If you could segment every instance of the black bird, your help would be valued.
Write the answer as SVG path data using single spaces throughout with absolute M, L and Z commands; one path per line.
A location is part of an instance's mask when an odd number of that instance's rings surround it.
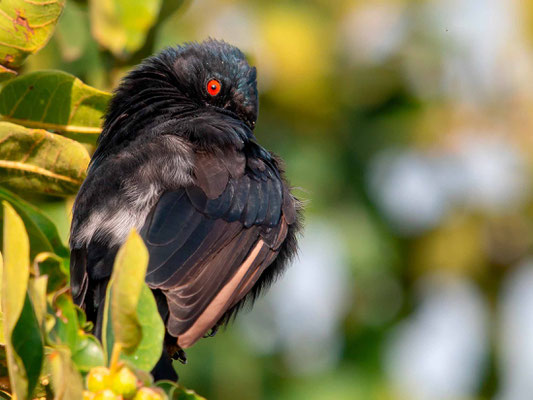
M 149 251 L 150 258 L 145 281 L 153 291 L 167 330 L 165 341 L 167 352 L 172 356 L 227 321 L 248 300 L 252 300 L 281 273 L 297 249 L 296 236 L 300 226 L 301 203 L 293 196 L 284 178 L 281 160 L 258 144 L 253 134 L 258 112 L 256 69 L 249 66 L 242 52 L 225 42 L 210 39 L 206 41 L 167 49 L 145 60 L 122 80 L 111 100 L 102 131 L 85 180 L 80 189 L 74 205 L 70 238 L 71 256 L 71 289 L 75 303 L 82 306 L 95 325 L 95 335 L 101 335 L 105 290 L 112 271 L 115 255 L 131 229 L 137 228 Z M 174 372 L 164 371 L 171 361 L 165 351 L 154 374 L 175 379 Z

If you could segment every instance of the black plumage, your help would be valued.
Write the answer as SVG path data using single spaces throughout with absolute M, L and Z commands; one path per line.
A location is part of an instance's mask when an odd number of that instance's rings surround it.
M 280 160 L 258 144 L 253 134 L 258 110 L 255 68 L 250 67 L 240 51 L 224 42 L 210 40 L 168 49 L 146 60 L 125 77 L 115 92 L 105 119 L 104 127 L 86 177 L 74 204 L 70 241 L 71 251 L 71 287 L 74 300 L 86 310 L 89 319 L 94 321 L 96 334 L 101 334 L 102 306 L 115 255 L 132 227 L 138 229 L 148 248 L 150 257 L 146 281 L 155 294 L 160 313 L 166 324 L 168 351 L 188 347 L 213 328 L 228 320 L 247 299 L 253 299 L 279 275 L 296 251 L 296 235 L 300 227 L 301 204 L 293 196 L 284 178 Z

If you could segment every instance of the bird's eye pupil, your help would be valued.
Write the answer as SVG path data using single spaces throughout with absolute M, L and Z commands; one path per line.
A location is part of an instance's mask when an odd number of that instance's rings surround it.
M 221 88 L 221 84 L 218 80 L 214 79 L 211 79 L 207 84 L 207 91 L 211 96 L 215 96 L 220 92 Z

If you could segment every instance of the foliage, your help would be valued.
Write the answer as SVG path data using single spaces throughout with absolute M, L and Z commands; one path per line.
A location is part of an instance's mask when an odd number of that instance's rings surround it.
M 125 398 L 132 398 L 140 388 L 152 385 L 151 380 L 146 381 L 146 371 L 150 371 L 158 360 L 162 348 L 164 332 L 163 324 L 158 315 L 153 295 L 144 282 L 144 275 L 147 264 L 147 251 L 140 237 L 133 231 L 119 251 L 115 265 L 115 271 L 123 271 L 114 273 L 109 290 L 120 295 L 110 294 L 106 308 L 110 309 L 108 325 L 107 343 L 111 351 L 106 353 L 99 341 L 89 333 L 93 325 L 86 322 L 84 312 L 74 304 L 64 286 L 47 294 L 48 275 L 41 275 L 39 268 L 32 271 L 30 267 L 29 239 L 22 220 L 8 202 L 4 201 L 3 225 L 4 229 L 1 305 L 3 332 L 1 351 L 6 352 L 11 392 L 21 399 L 50 394 L 57 398 L 71 399 L 80 398 L 84 387 L 83 376 L 88 375 L 88 382 L 92 382 L 105 365 L 110 365 L 109 384 L 101 387 L 88 383 L 90 390 L 99 393 L 108 389 Z M 200 399 L 197 395 L 169 382 L 163 382 L 159 398 L 180 398 L 181 393 Z M 133 384 L 128 384 L 131 375 L 130 368 L 136 377 Z M 123 393 L 129 387 L 130 396 Z
M 61 14 L 66 0 L 51 1 L 43 0 L 32 1 L 8 0 L 3 2 L 2 6 L 2 10 L 5 17 L 1 20 L 2 28 L 0 31 L 0 54 L 1 64 L 6 75 L 5 78 L 8 79 L 17 73 L 12 70 L 18 67 L 25 61 L 27 56 L 36 52 L 42 48 L 52 36 L 55 26 Z
M 71 136 L 83 142 L 94 144 L 100 132 L 101 117 L 104 112 L 110 97 L 109 93 L 90 87 L 77 78 L 67 73 L 60 71 L 36 71 L 13 79 L 6 83 L 0 92 L 0 113 L 4 120 L 20 124 L 29 127 L 43 128 L 59 132 L 67 136 Z
M 0 88 L 0 195 L 3 209 L 0 218 L 2 225 L 2 257 L 0 263 L 0 375 L 8 373 L 10 382 L 0 381 L 0 398 L 26 399 L 38 397 L 61 399 L 102 398 L 202 399 L 195 394 L 171 382 L 154 383 L 149 373 L 160 357 L 165 330 L 152 293 L 144 282 L 148 253 L 139 235 L 133 231 L 118 253 L 105 307 L 103 344 L 90 333 L 94 325 L 87 321 L 84 311 L 73 303 L 68 287 L 69 253 L 64 243 L 64 229 L 56 226 L 46 210 L 53 198 L 63 198 L 63 206 L 70 204 L 84 178 L 110 96 L 108 92 L 89 86 L 73 75 L 60 70 L 41 70 L 24 73 L 26 58 L 40 50 L 51 38 L 66 5 L 65 22 L 56 35 L 76 34 L 65 51 L 76 54 L 77 38 L 88 34 L 79 28 L 76 17 L 83 6 L 73 2 L 41 0 L 7 0 L 0 2 L 0 80 L 4 81 Z M 90 4 L 91 30 L 97 41 L 123 62 L 142 47 L 163 6 L 169 8 L 160 0 L 131 2 L 92 0 Z M 109 381 L 101 387 L 94 384 L 102 371 L 109 371 Z
M 124 57 L 136 51 L 143 45 L 147 32 L 156 21 L 162 2 L 161 0 L 95 0 L 90 3 L 91 18 L 93 22 L 92 27 L 92 31 L 94 36 L 102 46 L 106 47 L 114 54 L 119 57 Z
M 136 367 L 149 371 L 154 367 L 160 356 L 164 335 L 164 327 L 158 313 L 155 301 L 150 289 L 144 282 L 144 278 L 148 261 L 148 254 L 139 235 L 133 231 L 130 235 L 128 240 L 117 254 L 113 272 L 107 291 L 103 327 L 105 334 L 103 338 L 104 349 L 109 356 L 117 346 L 122 350 L 121 357 Z
M 83 181 L 89 160 L 89 156 L 85 148 L 79 143 L 41 129 L 30 129 L 7 122 L 0 122 L 0 140 L 2 144 L 0 151 L 0 181 L 11 188 L 23 191 L 64 196 L 75 193 Z

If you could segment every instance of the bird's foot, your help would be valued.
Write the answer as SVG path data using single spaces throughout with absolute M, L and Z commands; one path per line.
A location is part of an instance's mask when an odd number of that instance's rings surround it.
M 183 364 L 187 364 L 187 357 L 185 352 L 183 349 L 179 349 L 172 355 L 172 359 L 177 360 L 181 363 Z
M 220 326 L 216 326 L 212 328 L 211 329 L 211 330 L 202 337 L 206 338 L 213 337 L 217 334 L 219 327 Z

